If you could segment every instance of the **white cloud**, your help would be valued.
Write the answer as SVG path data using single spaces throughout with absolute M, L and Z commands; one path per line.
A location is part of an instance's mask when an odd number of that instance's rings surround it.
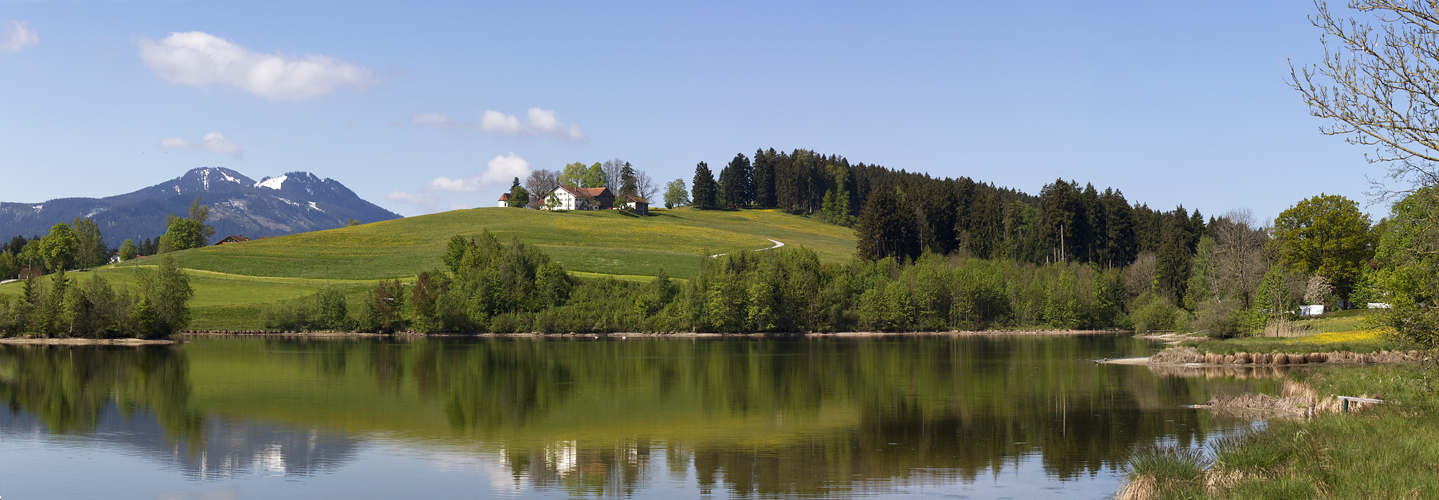
M 3 31 L 0 31 L 0 51 L 9 52 L 17 52 L 28 46 L 38 44 L 39 40 L 38 36 L 34 31 L 29 29 L 27 23 L 21 21 L 12 20 L 4 22 Z
M 480 190 L 480 179 L 478 175 L 473 177 L 458 179 L 452 179 L 445 177 L 438 177 L 425 187 L 426 190 L 433 191 L 460 192 L 474 192 Z
M 566 125 L 559 120 L 554 111 L 536 107 L 529 109 L 523 122 L 516 116 L 493 110 L 483 110 L 478 124 L 455 121 L 442 114 L 426 114 L 413 116 L 410 121 L 416 125 L 432 126 L 439 128 L 472 128 L 479 131 L 515 136 L 538 135 L 547 135 L 558 140 L 573 142 L 586 140 L 586 136 L 577 125 Z
M 527 113 L 528 125 L 534 129 L 561 140 L 572 141 L 584 139 L 584 135 L 576 125 L 566 126 L 558 120 L 553 110 L 546 110 L 536 107 L 529 109 Z
M 462 192 L 476 192 L 496 186 L 511 183 L 516 177 L 524 178 L 529 175 L 530 169 L 527 161 L 512 152 L 507 155 L 499 155 L 487 162 L 487 170 L 479 175 L 457 179 L 452 179 L 445 177 L 437 177 L 423 189 L 429 191 Z
M 415 205 L 427 212 L 433 212 L 435 208 L 439 203 L 439 198 L 436 194 L 422 192 L 416 193 L 408 193 L 399 191 L 395 191 L 386 196 L 386 199 L 396 202 Z
M 213 132 L 207 134 L 197 143 L 192 143 L 180 138 L 169 138 L 161 140 L 158 147 L 162 149 L 186 149 L 204 151 L 233 156 L 237 159 L 241 159 L 243 154 L 243 148 L 236 143 L 224 137 L 221 133 Z
M 485 110 L 482 115 L 479 127 L 481 131 L 501 133 L 512 135 L 523 133 L 524 129 L 517 117 L 496 111 L 492 110 Z
M 510 183 L 516 177 L 524 180 L 531 172 L 527 161 L 511 152 L 508 156 L 499 155 L 489 161 L 487 165 L 487 170 L 481 177 L 481 182 L 488 184 Z
M 369 70 L 328 56 L 316 55 L 293 57 L 282 54 L 260 54 L 213 35 L 197 32 L 173 33 L 158 42 L 148 39 L 139 39 L 140 57 L 157 76 L 170 82 L 203 86 L 211 84 L 230 85 L 270 99 L 304 99 L 328 94 L 342 86 L 362 87 L 375 81 Z
M 530 174 L 529 162 L 512 152 L 507 155 L 498 155 L 488 161 L 486 170 L 478 175 L 459 178 L 438 177 L 414 192 L 395 191 L 386 196 L 387 200 L 418 206 L 423 212 L 435 212 L 443 203 L 439 193 L 447 192 L 458 193 L 473 193 L 487 191 L 504 191 L 516 177 L 523 179 Z M 465 209 L 469 206 L 462 203 L 448 202 L 448 210 Z

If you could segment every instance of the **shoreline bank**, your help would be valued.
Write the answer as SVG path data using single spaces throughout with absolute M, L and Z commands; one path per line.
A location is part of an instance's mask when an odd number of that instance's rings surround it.
M 62 345 L 67 346 L 90 345 L 131 346 L 164 345 L 173 345 L 182 341 L 172 339 L 147 339 L 125 338 L 107 338 L 103 339 L 89 338 L 39 338 L 17 337 L 0 338 L 0 345 Z

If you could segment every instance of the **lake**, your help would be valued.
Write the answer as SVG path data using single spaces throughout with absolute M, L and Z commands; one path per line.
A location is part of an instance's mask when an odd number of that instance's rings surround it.
M 0 497 L 7 498 L 572 498 L 855 498 L 901 496 L 979 498 L 1109 498 L 1121 484 L 1123 465 L 1134 448 L 1156 444 L 1194 446 L 1262 424 L 1187 408 L 1216 394 L 1278 391 L 1278 380 L 1260 376 L 1189 376 L 1136 366 L 1094 364 L 1095 359 L 1147 355 L 1163 346 L 1125 335 L 977 336 L 736 338 L 368 338 L 196 337 L 181 345 L 154 347 L 0 347 Z

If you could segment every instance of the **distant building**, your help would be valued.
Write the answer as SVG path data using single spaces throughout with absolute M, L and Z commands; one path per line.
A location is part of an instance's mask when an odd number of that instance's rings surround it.
M 558 203 L 553 209 L 557 210 L 599 210 L 611 208 L 615 200 L 614 196 L 607 187 L 589 188 L 581 188 L 570 186 L 560 186 L 541 197 L 541 208 L 548 210 L 549 200 L 552 194 L 557 199 Z
M 507 192 L 502 194 L 498 201 L 498 207 L 509 207 L 509 202 L 511 198 L 511 194 Z
M 639 197 L 631 195 L 625 195 L 621 205 L 622 207 L 631 209 L 636 213 L 640 215 L 647 215 L 648 205 L 647 201 Z
M 235 235 L 230 235 L 214 244 L 216 246 L 231 243 L 235 243 L 249 241 L 251 240 L 251 238 Z
M 43 272 L 40 268 L 27 265 L 22 265 L 19 269 L 17 273 L 16 279 L 24 280 L 33 277 L 38 277 L 43 276 Z
M 1325 305 L 1301 305 L 1299 316 L 1316 316 L 1324 314 L 1325 310 Z

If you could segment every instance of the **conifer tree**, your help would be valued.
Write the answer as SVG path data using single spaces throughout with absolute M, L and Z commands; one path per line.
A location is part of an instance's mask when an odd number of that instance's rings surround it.
M 691 187 L 692 206 L 696 208 L 704 210 L 716 208 L 717 204 L 717 184 L 712 173 L 705 162 L 699 162 L 697 165 Z
M 775 206 L 775 195 L 774 164 L 775 152 L 773 148 L 766 152 L 757 148 L 753 162 L 754 204 L 759 207 L 766 208 Z
M 897 188 L 880 188 L 873 193 L 862 212 L 860 223 L 856 231 L 858 256 L 870 260 L 876 260 L 888 257 L 913 259 L 920 255 L 922 248 L 914 210 L 907 204 Z
M 617 198 L 624 201 L 628 201 L 624 196 L 638 196 L 638 178 L 636 172 L 629 162 L 625 162 L 622 167 L 619 174 L 620 180 L 619 192 Z

